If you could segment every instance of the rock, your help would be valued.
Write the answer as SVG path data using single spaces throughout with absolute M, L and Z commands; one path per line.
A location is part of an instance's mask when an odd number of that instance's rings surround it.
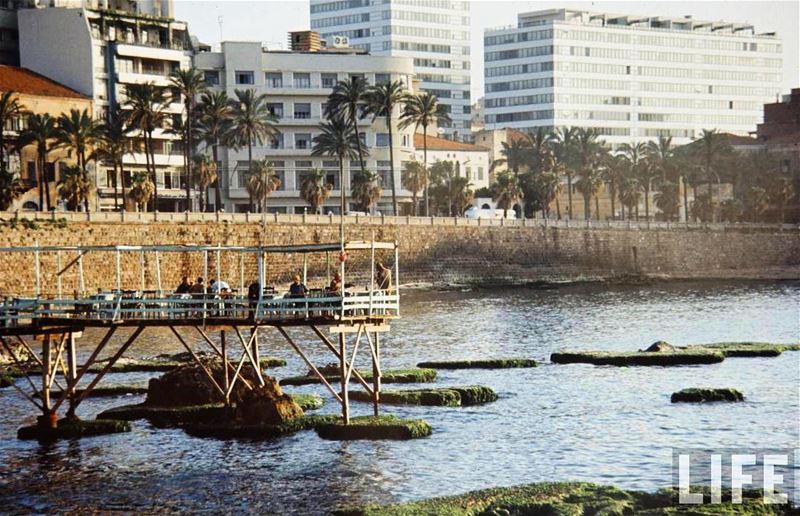
M 732 388 L 687 388 L 672 394 L 671 399 L 671 403 L 686 402 L 694 403 L 713 402 L 739 402 L 744 401 L 744 395 L 739 391 Z
M 234 417 L 237 423 L 243 425 L 272 425 L 281 424 L 303 416 L 303 411 L 290 395 L 284 393 L 276 380 L 270 377 L 265 377 L 265 386 L 256 386 L 253 390 L 241 389 L 236 394 L 231 396 L 231 401 L 234 406 Z
M 18 430 L 18 438 L 24 440 L 36 439 L 44 441 L 49 441 L 67 438 L 67 439 L 116 433 L 128 432 L 132 429 L 126 421 L 116 420 L 104 420 L 100 419 L 87 421 L 63 418 L 59 420 L 56 428 L 51 428 L 41 427 L 37 425 L 22 427 Z
M 189 363 L 167 372 L 160 377 L 149 381 L 146 405 L 165 407 L 172 407 L 204 405 L 224 402 L 224 398 L 213 384 L 200 366 L 195 363 Z M 224 385 L 224 374 L 221 361 L 213 361 L 206 364 L 216 381 L 220 386 Z M 258 383 L 257 375 L 252 367 L 248 365 L 243 367 L 240 374 L 254 386 Z M 241 380 L 237 380 L 231 395 L 231 399 L 241 399 L 243 392 L 249 390 Z M 233 372 L 229 370 L 229 375 L 233 377 Z
M 381 379 L 382 383 L 426 383 L 433 382 L 436 378 L 437 373 L 435 369 L 415 368 L 407 369 L 389 369 L 382 372 Z M 321 383 L 319 379 L 316 375 L 305 375 L 303 376 L 288 377 L 280 380 L 280 385 L 292 385 L 296 386 Z M 322 373 L 329 382 L 334 381 L 339 381 L 338 365 L 334 374 L 323 372 Z M 372 381 L 372 375 L 371 371 L 359 371 L 364 379 L 368 382 Z M 358 381 L 353 374 L 350 381 L 354 383 Z
M 454 407 L 484 404 L 497 400 L 497 395 L 490 387 L 474 385 L 473 386 L 432 388 L 424 389 L 390 390 L 380 392 L 380 403 L 396 405 L 437 406 Z M 354 390 L 349 393 L 350 399 L 363 402 L 373 402 L 372 396 L 364 390 Z
M 339 420 L 339 416 L 331 415 L 316 415 L 314 416 L 306 416 L 289 421 L 285 423 L 274 425 L 246 425 L 225 423 L 221 424 L 217 422 L 191 423 L 183 426 L 183 430 L 188 434 L 195 437 L 226 439 L 244 439 L 253 440 L 272 439 L 295 433 L 299 431 L 314 429 L 319 425 L 333 423 Z
M 406 420 L 390 415 L 382 416 L 368 416 L 351 418 L 349 424 L 345 425 L 343 421 L 339 420 L 333 423 L 322 424 L 316 427 L 317 434 L 323 439 L 338 440 L 359 440 L 363 439 L 374 440 L 380 439 L 403 440 L 419 438 L 429 436 L 432 432 L 431 426 L 423 420 Z
M 324 405 L 325 401 L 319 394 L 312 393 L 308 394 L 291 394 L 292 399 L 298 404 L 303 411 L 313 410 L 321 408 Z
M 576 351 L 568 351 L 551 354 L 551 362 L 558 364 L 586 363 L 597 365 L 624 366 L 673 366 L 711 364 L 721 362 L 725 359 L 724 353 L 701 349 L 693 351 L 682 349 L 677 349 L 670 352 L 654 353 L 645 351 L 631 352 Z
M 18 343 L 12 342 L 8 342 L 8 344 L 15 356 L 20 362 L 34 362 L 34 360 L 25 347 Z M 6 351 L 5 347 L 0 346 L 0 365 L 14 365 L 15 362 L 12 356 Z
M 676 348 L 670 344 L 665 341 L 657 341 L 647 348 L 644 352 L 672 352 L 676 350 Z
M 417 367 L 423 368 L 442 369 L 494 369 L 517 368 L 525 368 L 536 367 L 537 363 L 534 359 L 520 358 L 509 358 L 505 359 L 492 359 L 470 360 L 442 361 L 430 361 L 417 363 Z

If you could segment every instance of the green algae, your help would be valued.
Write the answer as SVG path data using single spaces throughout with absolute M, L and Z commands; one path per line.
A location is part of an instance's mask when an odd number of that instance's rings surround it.
M 29 440 L 33 439 L 44 440 L 70 439 L 116 433 L 128 432 L 132 429 L 127 421 L 95 419 L 97 420 L 83 420 L 62 418 L 58 421 L 57 428 L 53 429 L 34 425 L 22 427 L 18 430 L 18 438 L 24 440 Z
M 629 352 L 583 351 L 568 351 L 551 354 L 551 362 L 558 364 L 587 363 L 597 365 L 626 366 L 678 366 L 687 365 L 710 364 L 722 362 L 725 358 L 724 353 L 705 350 L 690 351 L 679 349 L 671 352 L 647 352 L 643 351 Z
M 744 401 L 744 395 L 739 391 L 732 388 L 688 388 L 671 394 L 671 403 L 686 402 L 694 403 L 713 402 L 739 402 Z
M 251 439 L 255 440 L 266 439 L 272 439 L 292 434 L 300 431 L 313 429 L 321 425 L 335 423 L 341 417 L 333 415 L 314 415 L 297 418 L 280 424 L 248 425 L 241 425 L 225 423 L 191 423 L 183 426 L 183 430 L 190 435 L 196 437 L 223 439 Z
M 489 387 L 477 385 L 463 386 L 420 389 L 394 390 L 381 391 L 380 396 L 380 403 L 397 405 L 437 406 L 453 407 L 483 404 L 497 400 L 497 394 Z M 373 398 L 369 393 L 359 390 L 355 390 L 349 393 L 350 399 L 357 401 L 372 402 Z
M 771 357 L 778 356 L 785 351 L 795 351 L 800 350 L 800 344 L 780 344 L 757 342 L 733 342 L 729 343 L 722 343 L 702 344 L 689 346 L 685 349 L 694 350 L 708 350 L 714 352 L 719 352 L 728 357 Z
M 312 393 L 310 394 L 290 394 L 293 400 L 300 406 L 303 411 L 319 409 L 324 405 L 325 401 L 321 396 L 317 394 Z
M 432 432 L 431 426 L 423 420 L 406 420 L 391 415 L 367 416 L 350 418 L 350 424 L 345 424 L 340 418 L 333 422 L 324 423 L 314 427 L 317 433 L 322 439 L 337 440 L 406 440 L 429 436 Z
M 510 358 L 506 359 L 490 359 L 468 360 L 444 361 L 431 361 L 421 362 L 416 366 L 421 368 L 444 369 L 494 369 L 517 368 L 525 368 L 536 367 L 537 363 L 535 360 L 526 358 Z
M 149 405 L 142 403 L 111 408 L 98 414 L 97 419 L 108 419 L 130 421 L 144 419 L 156 426 L 177 426 L 190 423 L 199 423 L 223 421 L 231 417 L 230 410 L 222 404 L 214 404 L 174 407 L 162 407 Z
M 437 374 L 434 369 L 412 368 L 407 369 L 401 369 L 387 370 L 382 372 L 381 379 L 381 383 L 428 383 L 433 382 L 436 378 Z M 295 386 L 321 383 L 318 377 L 314 375 L 306 375 L 283 378 L 279 382 L 280 385 L 290 385 Z M 339 374 L 332 374 L 326 370 L 321 371 L 329 382 L 341 381 Z M 367 382 L 371 382 L 373 377 L 371 372 L 359 372 Z M 351 378 L 351 382 L 357 382 L 354 374 Z

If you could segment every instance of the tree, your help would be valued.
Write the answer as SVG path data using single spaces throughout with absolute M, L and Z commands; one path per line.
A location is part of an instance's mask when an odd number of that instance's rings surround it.
M 567 176 L 568 202 L 568 206 L 567 210 L 569 219 L 573 219 L 573 203 L 572 199 L 573 185 L 573 178 L 577 167 L 575 147 L 577 136 L 577 129 L 570 127 L 562 127 L 554 134 L 552 138 L 555 154 L 561 170 Z
M 58 187 L 59 196 L 67 203 L 67 210 L 77 211 L 82 202 L 87 212 L 88 210 L 88 198 L 94 189 L 94 186 L 90 180 L 86 171 L 79 166 L 68 166 L 65 169 L 61 180 Z
M 329 197 L 334 186 L 325 182 L 326 176 L 324 172 L 318 169 L 312 169 L 303 174 L 300 189 L 300 197 L 310 204 L 312 212 L 319 214 L 322 206 Z
M 618 186 L 625 174 L 628 164 L 626 160 L 621 156 L 617 155 L 607 154 L 604 159 L 602 173 L 602 177 L 609 187 L 609 193 L 611 205 L 611 213 L 612 219 L 616 217 L 616 205 L 615 203 L 618 192 Z
M 404 111 L 400 118 L 400 127 L 404 128 L 414 125 L 416 130 L 421 126 L 423 130 L 423 161 L 426 171 L 428 166 L 427 157 L 427 127 L 433 124 L 447 124 L 452 123 L 444 105 L 439 104 L 436 96 L 426 92 L 416 95 L 407 95 Z M 425 206 L 425 215 L 429 215 L 428 185 L 426 184 L 423 190 L 423 194 Z
M 510 171 L 506 171 L 497 175 L 495 179 L 495 183 L 490 187 L 492 192 L 492 198 L 499 208 L 504 210 L 504 218 L 507 218 L 507 214 L 508 210 L 521 201 L 523 197 L 523 193 L 519 185 L 518 179 Z
M 357 75 L 351 75 L 349 79 L 340 81 L 335 85 L 327 101 L 324 113 L 327 119 L 339 118 L 349 125 L 357 138 L 357 156 L 359 160 L 360 169 L 362 173 L 366 172 L 364 164 L 364 157 L 369 153 L 364 150 L 364 143 L 361 138 L 357 121 L 364 116 L 366 107 L 368 86 L 366 79 Z
M 271 163 L 266 158 L 253 162 L 252 168 L 247 177 L 246 184 L 246 188 L 251 199 L 257 203 L 257 212 L 262 213 L 266 213 L 267 201 L 268 196 L 280 187 L 281 183 L 280 178 L 276 175 Z M 253 211 L 253 205 L 250 210 Z
M 390 174 L 390 184 L 392 195 L 393 215 L 398 216 L 398 207 L 396 193 L 396 185 L 394 163 L 394 147 L 392 115 L 396 106 L 402 106 L 406 96 L 402 81 L 394 81 L 380 84 L 368 89 L 366 97 L 366 113 L 373 114 L 373 121 L 378 117 L 384 117 L 386 124 L 389 138 Z
M 140 84 L 132 84 L 126 85 L 126 95 L 127 99 L 124 104 L 129 110 L 130 124 L 141 132 L 144 140 L 145 159 L 147 173 L 153 186 L 153 193 L 150 198 L 154 211 L 158 206 L 158 187 L 156 176 L 153 136 L 155 130 L 162 127 L 168 115 L 168 108 L 169 100 L 163 88 L 156 87 L 152 81 Z
M 778 208 L 778 223 L 785 223 L 785 209 L 787 204 L 794 194 L 794 190 L 791 178 L 783 175 L 777 172 L 768 175 L 766 179 L 766 192 L 770 203 Z
M 628 212 L 628 219 L 630 219 L 635 207 L 637 207 L 641 196 L 640 184 L 636 177 L 634 177 L 630 174 L 626 174 L 622 179 L 619 185 L 619 197 L 624 208 L 627 208 Z
M 313 138 L 312 156 L 329 156 L 336 157 L 339 163 L 339 186 L 341 197 L 341 215 L 346 214 L 344 178 L 344 161 L 355 159 L 358 155 L 360 140 L 351 126 L 339 117 L 335 117 L 320 125 L 321 133 Z
M 677 220 L 680 204 L 680 197 L 677 184 L 669 181 L 661 181 L 659 191 L 654 194 L 654 200 L 655 204 L 664 215 L 665 219 L 669 221 Z
M 736 199 L 728 199 L 720 203 L 720 220 L 727 222 L 738 222 L 741 218 L 743 214 L 743 209 L 741 203 Z
M 155 190 L 155 186 L 150 178 L 149 173 L 145 172 L 134 172 L 131 183 L 132 186 L 129 193 L 129 197 L 134 203 L 138 211 L 145 211 L 147 203 L 149 202 Z
M 184 169 L 186 174 L 185 181 L 186 204 L 187 210 L 191 211 L 191 186 L 193 182 L 191 171 L 191 158 L 194 154 L 194 147 L 193 133 L 196 128 L 196 110 L 197 98 L 206 88 L 203 73 L 196 68 L 192 68 L 175 70 L 170 77 L 171 84 L 177 94 L 173 100 L 178 101 L 183 101 L 185 119 L 182 138 L 183 144 Z
M 421 163 L 417 161 L 408 161 L 402 173 L 402 186 L 412 193 L 412 212 L 413 216 L 418 216 L 418 194 L 427 188 L 428 180 L 428 175 L 427 168 Z
M 731 150 L 721 133 L 715 130 L 708 130 L 704 129 L 700 137 L 697 141 L 699 144 L 695 151 L 695 158 L 700 161 L 702 168 L 708 187 L 709 204 L 712 211 L 711 221 L 714 217 L 713 211 L 714 207 L 712 184 L 715 179 L 718 184 L 720 183 L 720 177 L 716 169 L 717 162 L 720 157 Z
M 501 142 L 502 147 L 500 151 L 501 158 L 496 159 L 490 166 L 490 171 L 498 167 L 505 165 L 507 169 L 513 172 L 515 177 L 519 178 L 520 170 L 528 166 L 530 162 L 532 148 L 530 140 L 524 134 L 508 142 Z
M 576 130 L 575 141 L 575 149 L 578 161 L 578 170 L 582 176 L 577 187 L 584 197 L 585 219 L 590 219 L 590 202 L 592 197 L 596 195 L 602 185 L 602 179 L 599 168 L 606 150 L 603 142 L 598 140 L 598 133 L 592 128 L 580 128 Z M 600 220 L 599 207 L 600 203 L 596 202 L 597 219 Z
M 351 187 L 351 195 L 354 202 L 359 206 L 360 210 L 369 213 L 380 198 L 382 189 L 380 176 L 374 173 L 367 171 L 362 172 L 358 171 L 353 177 L 353 181 Z
M 278 120 L 276 116 L 272 114 L 268 106 L 266 94 L 257 95 L 254 89 L 246 90 L 235 90 L 236 99 L 231 99 L 232 117 L 232 124 L 230 134 L 231 143 L 235 147 L 246 147 L 248 151 L 248 182 L 253 170 L 252 145 L 262 145 L 268 137 L 277 137 L 280 133 L 275 124 Z M 252 208 L 254 200 L 251 196 L 250 203 Z
M 10 123 L 14 119 L 20 116 L 23 112 L 23 107 L 19 101 L 15 92 L 10 91 L 0 93 L 0 172 L 5 173 L 7 170 L 5 156 L 6 151 L 5 142 L 5 129 Z
M 107 120 L 100 125 L 98 145 L 96 152 L 97 158 L 112 163 L 113 169 L 112 183 L 114 190 L 114 204 L 117 209 L 125 210 L 126 188 L 124 165 L 123 161 L 125 156 L 136 151 L 138 147 L 130 136 L 131 129 L 127 113 L 118 106 L 114 110 L 110 111 Z M 122 186 L 122 206 L 118 201 L 118 176 Z
M 753 187 L 749 188 L 744 197 L 744 212 L 746 219 L 752 222 L 757 222 L 762 220 L 763 215 L 767 208 L 769 203 L 769 197 L 767 191 L 758 185 Z
M 214 183 L 217 179 L 218 174 L 216 162 L 212 161 L 207 154 L 198 154 L 193 157 L 193 163 L 196 174 L 195 178 L 200 194 L 200 208 L 203 212 L 207 211 L 207 192 L 210 185 Z
M 87 159 L 87 152 L 97 141 L 100 135 L 99 126 L 89 113 L 88 108 L 81 111 L 72 108 L 69 114 L 62 114 L 58 120 L 58 129 L 56 135 L 58 146 L 73 150 L 77 158 L 78 168 L 83 172 L 80 179 L 74 177 L 70 179 L 73 186 L 80 180 L 86 179 L 88 182 Z M 85 210 L 89 211 L 88 194 L 82 196 Z
M 218 154 L 218 146 L 225 142 L 231 130 L 233 110 L 228 97 L 224 91 L 204 92 L 201 96 L 198 108 L 199 113 L 198 128 L 199 137 L 212 149 L 212 158 L 215 163 L 219 163 Z M 218 169 L 217 177 L 214 182 L 215 194 L 215 210 L 219 211 L 222 207 L 220 179 L 223 175 Z
M 21 146 L 32 145 L 36 145 L 37 157 L 36 163 L 37 177 L 37 182 L 39 193 L 39 210 L 51 210 L 51 205 L 49 183 L 47 176 L 48 153 L 53 147 L 50 142 L 56 139 L 58 131 L 56 125 L 56 120 L 46 113 L 44 114 L 29 114 L 27 128 L 19 134 L 19 141 Z
M 25 188 L 17 174 L 4 170 L 0 170 L 0 211 L 6 211 L 10 208 L 14 201 L 20 197 L 25 192 Z
M 560 208 L 557 197 L 560 189 L 560 176 L 555 170 L 546 170 L 541 173 L 536 175 L 534 183 L 540 200 L 542 212 L 545 218 L 549 218 L 550 212 L 550 204 L 555 200 L 556 203 L 557 215 L 560 219 Z
M 711 196 L 707 194 L 700 194 L 695 197 L 691 207 L 692 217 L 703 222 L 708 222 L 712 220 L 713 212 L 713 206 L 711 200 Z
M 649 177 L 649 171 L 642 171 L 647 165 L 645 159 L 645 152 L 647 147 L 644 142 L 629 144 L 623 144 L 618 148 L 621 154 L 628 164 L 626 172 L 628 180 L 637 181 L 640 189 L 645 182 L 650 182 L 645 178 Z M 638 195 L 637 193 L 636 212 L 636 219 L 638 222 Z M 649 212 L 649 208 L 646 204 L 646 212 Z M 630 185 L 627 186 L 630 190 Z
M 433 209 L 432 213 L 442 213 L 446 216 L 462 216 L 467 203 L 468 205 L 475 196 L 471 188 L 471 184 L 467 178 L 461 177 L 454 163 L 450 161 L 438 161 L 430 167 L 430 194 Z

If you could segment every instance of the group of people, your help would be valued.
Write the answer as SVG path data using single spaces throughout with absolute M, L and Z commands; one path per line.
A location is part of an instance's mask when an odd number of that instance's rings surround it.
M 176 294 L 190 294 L 194 297 L 201 297 L 206 294 L 211 294 L 216 296 L 220 296 L 231 293 L 230 285 L 226 282 L 221 280 L 212 279 L 208 286 L 205 285 L 204 278 L 199 276 L 193 284 L 185 275 L 175 291 Z

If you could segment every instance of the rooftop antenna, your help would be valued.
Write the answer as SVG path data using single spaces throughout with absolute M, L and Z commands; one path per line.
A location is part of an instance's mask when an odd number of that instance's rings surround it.
M 219 33 L 220 51 L 223 40 L 223 22 L 224 18 L 221 14 L 220 16 L 218 16 Z

